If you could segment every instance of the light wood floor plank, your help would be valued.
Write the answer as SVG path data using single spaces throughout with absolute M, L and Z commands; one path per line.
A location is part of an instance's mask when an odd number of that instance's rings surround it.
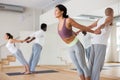
M 78 78 L 76 71 L 70 70 L 68 67 L 64 66 L 38 66 L 36 70 L 56 70 L 60 72 L 52 73 L 48 73 L 38 74 L 24 75 L 14 76 L 10 76 L 6 75 L 6 73 L 13 72 L 21 72 L 25 71 L 23 69 L 23 67 L 8 68 L 4 68 L 0 73 L 0 80 L 79 80 L 79 76 Z M 102 70 L 101 75 L 101 79 L 99 80 L 120 80 L 120 67 L 113 67 L 107 70 Z

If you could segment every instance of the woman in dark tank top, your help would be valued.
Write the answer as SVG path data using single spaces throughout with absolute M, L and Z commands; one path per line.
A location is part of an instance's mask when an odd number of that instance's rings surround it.
M 86 64 L 85 60 L 85 56 L 84 49 L 82 45 L 78 39 L 76 37 L 76 33 L 72 30 L 72 26 L 73 27 L 80 29 L 81 31 L 94 33 L 96 34 L 100 34 L 100 32 L 98 31 L 94 31 L 87 27 L 83 25 L 79 24 L 72 19 L 68 17 L 67 12 L 67 10 L 65 6 L 61 4 L 60 4 L 56 6 L 55 9 L 55 17 L 58 18 L 59 22 L 58 27 L 58 32 L 61 38 L 65 43 L 69 45 L 69 47 L 70 51 L 69 51 L 72 58 L 71 58 L 73 62 L 77 68 L 78 73 L 81 80 L 90 80 L 90 76 L 89 71 Z
M 85 56 L 84 49 L 82 45 L 78 39 L 76 37 L 76 33 L 72 30 L 72 26 L 73 27 L 80 29 L 81 31 L 94 33 L 96 34 L 100 34 L 100 32 L 98 31 L 94 31 L 87 27 L 83 25 L 79 24 L 72 19 L 68 17 L 67 12 L 67 10 L 65 6 L 61 4 L 60 4 L 56 6 L 55 9 L 55 17 L 58 18 L 59 22 L 58 27 L 58 33 L 63 41 L 67 44 L 69 45 L 69 50 L 71 51 L 69 51 L 72 58 L 71 58 L 77 69 L 79 76 L 81 80 L 90 80 L 90 73 L 87 67 L 85 60 Z
M 84 31 L 94 33 L 94 31 L 88 28 L 87 27 L 77 23 L 72 19 L 68 17 L 69 16 L 65 14 L 67 14 L 67 8 L 66 10 L 65 6 L 63 10 L 63 5 L 61 6 L 62 5 L 57 5 L 55 9 L 55 14 L 56 18 L 58 18 L 59 19 L 58 32 L 60 36 L 63 40 L 64 42 L 68 44 L 72 42 L 74 40 L 75 36 L 75 34 L 73 30 L 72 31 L 72 26 L 74 26 L 76 28 L 81 29 L 79 30 Z M 97 34 L 100 32 L 95 32 Z
M 73 35 L 72 28 L 68 29 L 66 26 L 66 19 L 65 17 L 63 25 L 61 30 L 58 30 L 58 32 L 62 39 L 63 38 L 68 38 L 72 36 Z

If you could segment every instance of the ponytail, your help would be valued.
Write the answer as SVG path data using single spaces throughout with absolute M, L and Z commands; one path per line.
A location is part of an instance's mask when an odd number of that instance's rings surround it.
M 63 13 L 63 17 L 66 18 L 70 17 L 67 15 L 65 14 L 67 13 Z

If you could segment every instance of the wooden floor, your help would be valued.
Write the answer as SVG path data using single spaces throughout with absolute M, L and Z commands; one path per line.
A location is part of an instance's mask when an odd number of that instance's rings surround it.
M 36 74 L 26 75 L 10 76 L 6 75 L 6 73 L 11 72 L 20 72 L 24 71 L 22 67 L 11 68 L 7 68 L 3 69 L 0 73 L 0 80 L 79 80 L 79 79 L 77 75 L 76 71 L 70 69 L 69 67 L 65 66 L 39 66 L 38 65 L 37 70 L 55 70 L 60 71 L 55 73 L 50 73 Z M 99 80 L 120 80 L 120 66 L 119 66 L 120 64 L 106 64 L 104 68 L 101 73 L 101 79 Z

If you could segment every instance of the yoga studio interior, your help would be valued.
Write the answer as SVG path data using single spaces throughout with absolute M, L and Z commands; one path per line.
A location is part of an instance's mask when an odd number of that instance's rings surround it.
M 107 41 L 105 57 L 104 64 L 100 72 L 100 80 L 120 80 L 120 26 L 120 0 L 0 0 L 0 80 L 83 80 L 79 78 L 79 77 L 76 66 L 75 65 L 70 56 L 70 54 L 68 50 L 69 46 L 63 41 L 59 35 L 58 31 L 58 27 L 60 23 L 58 18 L 54 15 L 58 12 L 55 13 L 56 5 L 60 4 L 64 5 L 67 9 L 67 15 L 69 15 L 69 18 L 73 20 L 77 23 L 87 27 L 98 20 L 105 16 L 105 9 L 109 7 L 113 9 L 114 13 L 112 21 L 112 25 L 106 27 L 111 27 L 110 33 Z M 44 24 L 43 23 L 47 24 L 47 31 L 45 32 L 45 36 L 41 36 L 40 41 L 43 41 L 43 37 L 44 37 L 44 46 L 43 44 L 42 49 L 37 50 L 41 50 L 40 55 L 39 55 L 35 57 L 40 57 L 34 72 L 31 72 L 27 74 L 24 74 L 24 70 L 27 68 L 23 66 L 23 65 L 15 55 L 9 51 L 16 49 L 19 49 L 21 52 L 24 58 L 30 67 L 29 62 L 31 55 L 36 51 L 33 51 L 33 48 L 34 40 L 29 43 L 25 39 L 35 32 L 41 30 L 41 24 Z M 93 34 L 98 36 L 102 34 L 102 31 L 100 34 L 96 34 L 88 32 L 86 32 L 86 35 L 83 35 L 82 31 L 75 35 L 75 36 L 81 43 L 83 46 L 84 51 L 83 56 L 86 62 L 80 65 L 82 65 L 86 64 L 89 68 L 89 59 L 88 59 L 86 54 L 86 50 L 88 46 L 92 46 L 91 39 Z M 72 26 L 72 30 L 75 32 L 79 30 L 81 30 Z M 13 38 L 9 38 L 11 36 L 6 33 L 8 33 L 12 34 Z M 8 41 L 5 39 L 5 35 L 7 35 Z M 66 20 L 66 25 L 67 23 L 70 20 Z M 99 65 L 100 62 L 95 63 Z M 103 59 L 104 55 L 103 57 L 102 55 L 101 60 Z M 85 30 L 89 29 L 91 28 L 87 28 Z M 97 80 L 95 79 L 90 79 L 93 80 Z M 61 14 L 63 14 L 62 11 Z M 92 75 L 92 73 L 89 74 Z M 64 36 L 66 35 L 61 35 Z M 36 39 L 38 38 L 33 38 Z M 91 53 L 90 56 L 91 58 Z M 83 79 L 86 80 L 88 79 Z

